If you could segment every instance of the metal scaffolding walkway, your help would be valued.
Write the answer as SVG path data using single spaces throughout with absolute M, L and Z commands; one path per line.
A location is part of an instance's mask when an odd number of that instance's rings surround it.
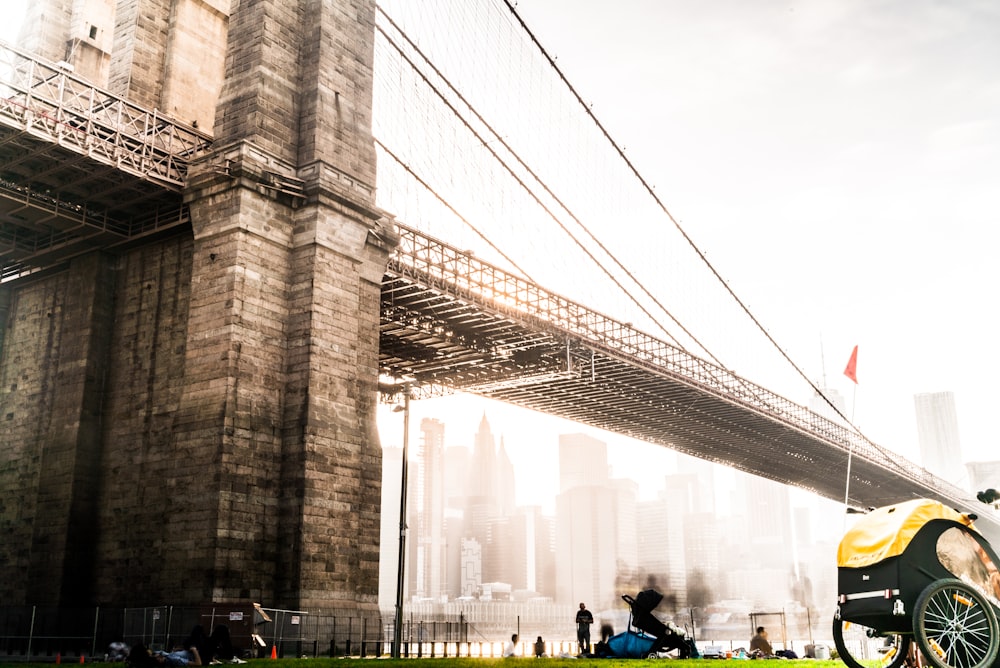
M 118 245 L 189 222 L 179 194 L 184 185 L 189 162 L 210 145 L 210 136 L 96 87 L 63 68 L 0 42 L 0 280 L 47 267 L 90 250 Z

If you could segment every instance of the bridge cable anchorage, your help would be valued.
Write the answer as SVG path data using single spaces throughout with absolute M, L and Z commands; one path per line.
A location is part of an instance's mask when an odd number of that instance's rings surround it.
M 510 0 L 504 0 L 505 5 L 586 113 L 635 177 L 701 260 L 738 305 L 772 345 L 810 387 L 843 419 L 865 440 L 874 445 L 861 431 L 808 377 L 771 335 L 733 290 L 679 223 L 631 161 L 625 154 L 623 147 L 619 146 L 593 112 L 592 105 L 587 104 L 557 65 L 554 58 L 546 51 L 532 31 L 528 27 Z

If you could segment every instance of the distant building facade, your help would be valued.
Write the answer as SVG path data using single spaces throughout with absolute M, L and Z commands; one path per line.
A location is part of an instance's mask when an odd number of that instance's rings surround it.
M 967 474 L 963 466 L 956 407 L 954 395 L 950 392 L 920 393 L 914 396 L 918 442 L 923 467 L 933 474 L 963 488 L 968 487 Z
M 966 464 L 966 468 L 969 478 L 969 490 L 974 493 L 978 493 L 987 489 L 995 489 L 1000 490 L 1000 459 L 995 461 L 977 462 L 970 462 Z
M 434 419 L 422 419 L 420 427 L 422 437 L 419 452 L 415 490 L 415 504 L 411 515 L 412 541 L 415 552 L 415 559 L 411 566 L 412 595 L 437 601 L 447 599 L 447 543 L 444 529 L 445 511 L 444 423 Z

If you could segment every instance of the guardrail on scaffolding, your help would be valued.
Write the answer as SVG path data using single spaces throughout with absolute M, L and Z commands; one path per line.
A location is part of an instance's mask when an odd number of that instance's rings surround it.
M 190 126 L 166 117 L 156 110 L 149 110 L 99 88 L 55 64 L 15 48 L 0 39 L 0 122 L 46 141 L 53 142 L 129 173 L 155 182 L 167 188 L 179 190 L 183 187 L 189 161 L 211 144 L 211 137 Z

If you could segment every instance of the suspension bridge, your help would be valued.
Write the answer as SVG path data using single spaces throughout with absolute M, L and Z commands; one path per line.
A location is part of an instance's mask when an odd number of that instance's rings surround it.
M 970 494 L 866 438 L 844 420 L 822 416 L 731 370 L 714 352 L 711 333 L 688 326 L 683 301 L 714 312 L 714 300 L 726 300 L 731 315 L 734 295 L 721 281 L 715 281 L 716 298 L 673 292 L 669 310 L 649 287 L 652 275 L 679 282 L 706 264 L 657 197 L 589 111 L 574 113 L 568 142 L 532 108 L 494 120 L 497 107 L 511 108 L 498 81 L 474 83 L 480 70 L 468 63 L 464 88 L 461 69 L 448 71 L 440 62 L 463 62 L 413 39 L 403 5 L 379 7 L 376 25 L 376 108 L 376 112 L 374 133 L 379 152 L 380 206 L 397 215 L 395 246 L 382 280 L 379 361 L 384 393 L 409 392 L 416 398 L 444 392 L 467 392 L 559 416 L 732 467 L 862 508 L 918 497 L 936 498 L 956 508 L 981 511 L 992 530 L 993 518 Z M 191 225 L 183 196 L 189 164 L 211 146 L 212 135 L 99 89 L 66 69 L 5 44 L 0 44 L 0 276 L 10 282 L 57 269 L 72 258 L 98 250 L 119 251 Z M 486 49 L 518 44 L 517 67 L 501 68 L 499 78 L 522 78 L 525 60 L 536 60 L 560 85 L 545 113 L 561 119 L 581 101 L 512 10 L 498 25 L 506 40 L 486 40 Z M 654 248 L 671 248 L 669 257 L 625 258 L 627 245 L 604 238 L 582 219 L 589 216 L 618 221 L 656 217 L 665 225 L 637 233 Z M 269 186 L 295 196 L 300 185 L 285 177 Z M 457 165 L 461 177 L 432 178 L 444 163 Z M 558 171 L 543 173 L 544 153 L 560 155 Z M 565 154 L 569 145 L 587 144 L 588 161 Z M 519 243 L 530 247 L 534 259 L 515 257 Z M 545 266 L 556 255 L 563 258 L 555 276 Z M 576 163 L 594 168 L 584 176 L 568 170 Z M 483 208 L 484 192 L 504 204 Z M 451 134 L 447 149 L 433 142 Z M 612 184 L 611 191 L 590 187 L 596 183 Z M 575 276 L 573 267 L 597 267 Z M 415 133 L 414 122 L 434 129 Z M 541 284 L 551 277 L 559 292 Z M 447 49 L 447 39 L 431 44 Z

